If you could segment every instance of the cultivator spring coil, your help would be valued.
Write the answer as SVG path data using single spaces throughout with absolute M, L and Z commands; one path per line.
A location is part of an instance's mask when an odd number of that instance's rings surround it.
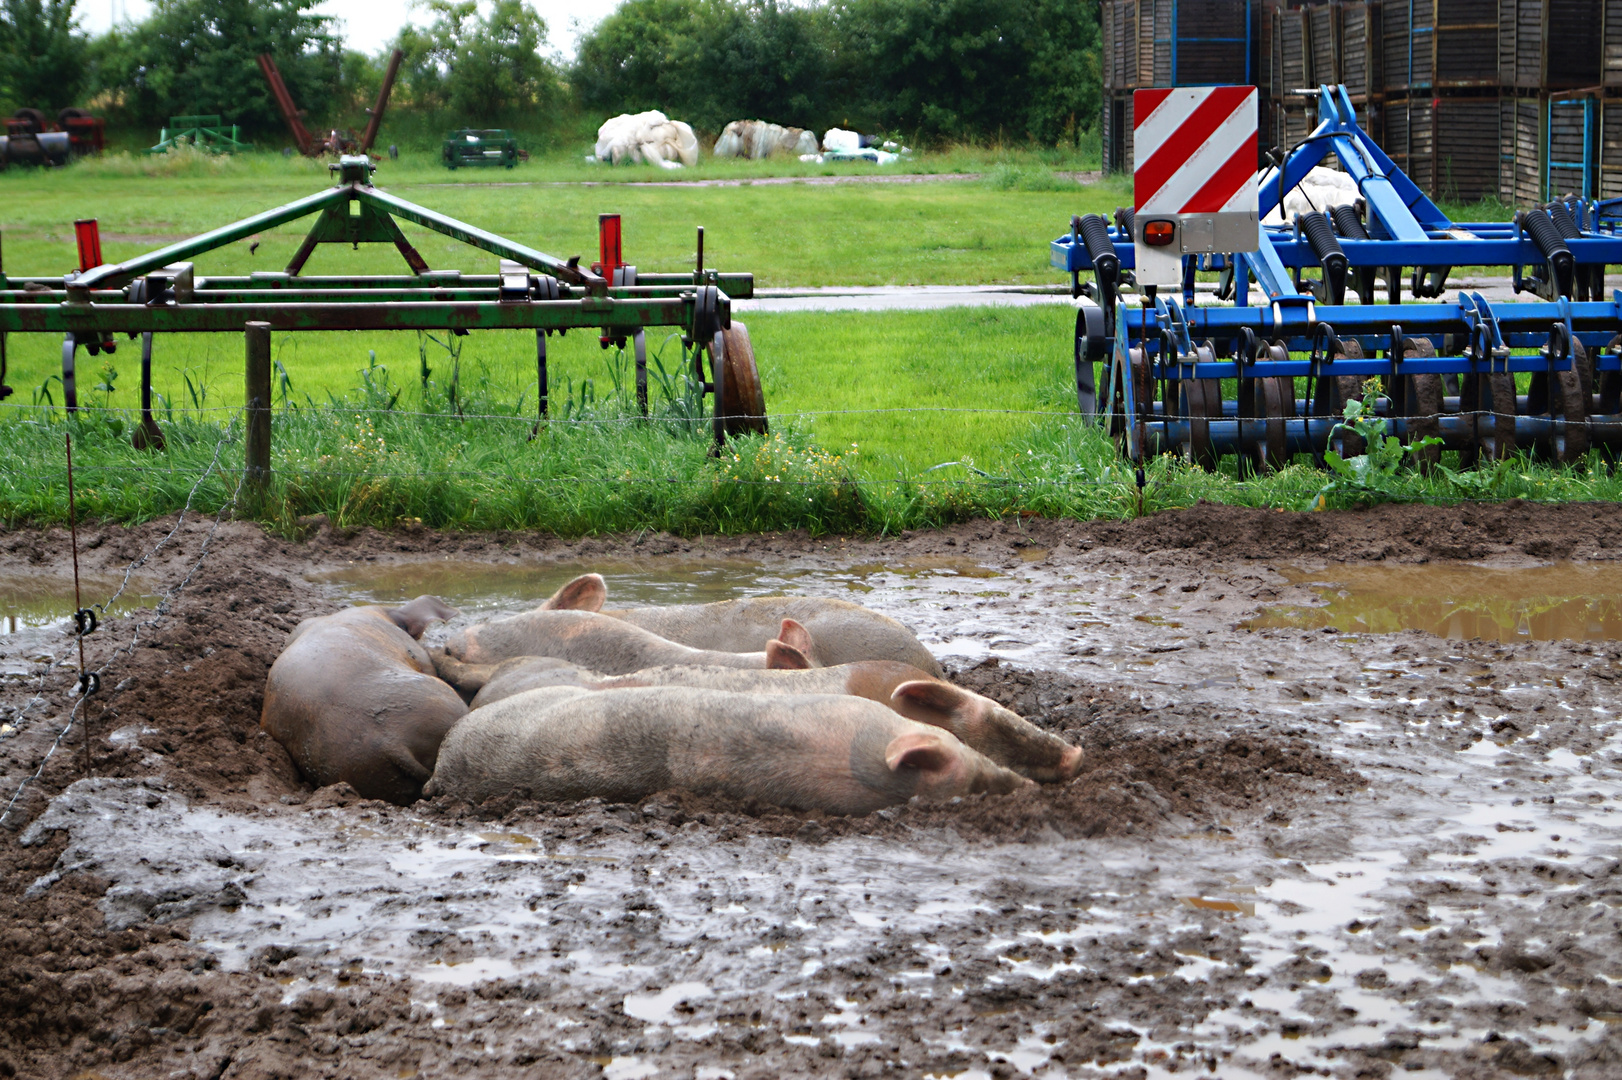
M 580 266 L 578 256 L 562 260 L 396 197 L 370 183 L 375 165 L 366 157 L 350 156 L 332 165 L 338 185 L 278 208 L 118 264 L 101 264 L 98 245 L 86 254 L 94 222 L 80 223 L 82 270 L 59 277 L 8 278 L 0 267 L 0 357 L 6 333 L 63 333 L 63 390 L 68 409 L 76 409 L 75 356 L 80 345 L 93 352 L 112 348 L 115 334 L 143 335 L 143 402 L 149 400 L 152 334 L 244 331 L 250 321 L 283 331 L 395 329 L 463 333 L 479 329 L 534 330 L 536 339 L 540 418 L 547 416 L 546 336 L 572 329 L 598 329 L 606 343 L 634 344 L 640 409 L 647 415 L 645 330 L 655 326 L 680 330 L 700 393 L 713 396 L 715 438 L 767 429 L 765 405 L 746 326 L 731 319 L 731 300 L 753 296 L 753 275 L 703 268 L 700 240 L 698 265 L 692 273 L 645 274 L 619 264 L 618 217 L 613 217 L 613 258 L 607 258 L 608 236 L 604 217 L 605 274 Z M 310 215 L 317 218 L 286 270 L 229 277 L 196 275 L 192 258 Z M 392 243 L 412 271 L 405 275 L 299 276 L 316 244 Z M 395 223 L 398 217 L 500 257 L 499 273 L 482 275 L 431 269 Z M 145 438 L 162 440 L 144 420 Z
M 1522 211 L 1510 222 L 1454 224 L 1408 179 L 1358 126 L 1345 87 L 1320 88 L 1318 129 L 1259 179 L 1259 211 L 1264 219 L 1331 152 L 1362 193 L 1357 201 L 1297 214 L 1290 225 L 1262 225 L 1256 252 L 1184 255 L 1181 296 L 1147 287 L 1128 298 L 1120 290 L 1133 284 L 1135 211 L 1118 210 L 1113 230 L 1100 215 L 1080 215 L 1050 247 L 1052 265 L 1070 273 L 1078 307 L 1075 340 L 1078 405 L 1082 414 L 1102 418 L 1129 459 L 1173 451 L 1210 470 L 1230 454 L 1247 470 L 1272 471 L 1299 455 L 1360 453 L 1359 439 L 1336 427 L 1348 400 L 1362 397 L 1365 380 L 1379 380 L 1378 413 L 1389 433 L 1406 442 L 1437 437 L 1466 464 L 1526 451 L 1556 462 L 1575 462 L 1595 447 L 1614 455 L 1622 446 L 1622 292 L 1604 298 L 1605 267 L 1622 261 L 1622 203 L 1566 199 Z M 1441 301 L 1453 266 L 1509 267 L 1513 290 L 1538 300 L 1491 303 L 1477 290 Z M 1214 303 L 1196 303 L 1196 273 L 1218 271 Z M 1409 296 L 1424 302 L 1402 304 L 1405 267 Z M 1431 446 L 1420 462 L 1437 459 Z

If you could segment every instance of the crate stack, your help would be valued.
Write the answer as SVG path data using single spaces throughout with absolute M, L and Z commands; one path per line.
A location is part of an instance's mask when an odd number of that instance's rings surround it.
M 1262 4 L 1244 0 L 1103 0 L 1100 11 L 1102 87 L 1101 128 L 1104 171 L 1131 171 L 1133 166 L 1133 122 L 1132 97 L 1134 90 L 1179 85 L 1227 85 L 1261 83 L 1254 66 L 1256 51 L 1255 32 Z
M 1622 199 L 1622 0 L 1102 0 L 1104 164 L 1107 170 L 1132 168 L 1132 92 L 1145 87 L 1251 82 L 1261 89 L 1261 146 L 1289 150 L 1316 125 L 1315 87 L 1323 83 L 1345 84 L 1363 123 L 1397 164 L 1435 198 L 1466 202 L 1493 196 L 1517 208 L 1563 194 Z
M 1269 88 L 1271 123 L 1268 137 L 1279 150 L 1286 151 L 1300 143 L 1316 125 L 1316 87 L 1324 83 L 1346 85 L 1361 122 L 1366 124 L 1378 97 L 1380 78 L 1379 3 L 1338 3 L 1270 4 L 1266 13 L 1271 60 L 1268 66 L 1273 80 Z

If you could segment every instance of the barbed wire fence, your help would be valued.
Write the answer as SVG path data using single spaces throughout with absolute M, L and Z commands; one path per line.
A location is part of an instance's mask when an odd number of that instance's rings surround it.
M 123 595 L 139 569 L 144 566 L 179 534 L 208 475 L 236 471 L 238 480 L 231 495 L 218 510 L 194 560 L 179 581 L 159 594 L 150 617 L 134 622 L 127 641 L 108 652 L 98 667 L 90 669 L 88 681 L 82 675 L 70 689 L 72 703 L 66 717 L 31 774 L 25 775 L 0 813 L 0 825 L 4 825 L 30 786 L 38 781 L 52 757 L 65 743 L 78 722 L 90 723 L 86 711 L 93 686 L 99 686 L 119 659 L 132 656 L 144 634 L 170 615 L 172 604 L 189 585 L 207 559 L 216 534 L 236 506 L 248 475 L 247 469 L 221 468 L 220 460 L 225 447 L 237 439 L 237 422 L 244 410 L 238 409 L 226 424 L 213 450 L 212 458 L 193 484 L 172 528 L 126 566 L 119 584 L 108 598 L 92 606 L 106 615 Z M 61 666 L 54 655 L 39 676 L 39 689 L 12 720 L 16 738 L 30 728 L 22 722 L 29 712 L 48 703 L 45 686 L 50 674 Z

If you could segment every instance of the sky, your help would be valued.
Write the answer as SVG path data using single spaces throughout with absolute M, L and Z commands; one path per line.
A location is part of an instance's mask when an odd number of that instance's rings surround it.
M 428 21 L 421 10 L 412 10 L 411 0 L 324 0 L 317 10 L 341 21 L 340 32 L 349 47 L 367 53 L 374 53 L 382 49 L 408 21 L 423 25 Z M 573 57 L 577 38 L 614 9 L 620 0 L 528 0 L 548 25 L 550 47 L 568 59 Z M 103 32 L 116 22 L 139 21 L 151 10 L 149 0 L 80 0 L 77 8 L 81 27 L 89 33 Z

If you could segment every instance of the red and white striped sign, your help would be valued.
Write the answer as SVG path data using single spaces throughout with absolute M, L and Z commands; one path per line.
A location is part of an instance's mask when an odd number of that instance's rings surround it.
M 1258 113 L 1255 86 L 1221 86 L 1137 90 L 1134 95 L 1134 200 L 1139 217 L 1149 214 L 1207 214 L 1257 211 Z

